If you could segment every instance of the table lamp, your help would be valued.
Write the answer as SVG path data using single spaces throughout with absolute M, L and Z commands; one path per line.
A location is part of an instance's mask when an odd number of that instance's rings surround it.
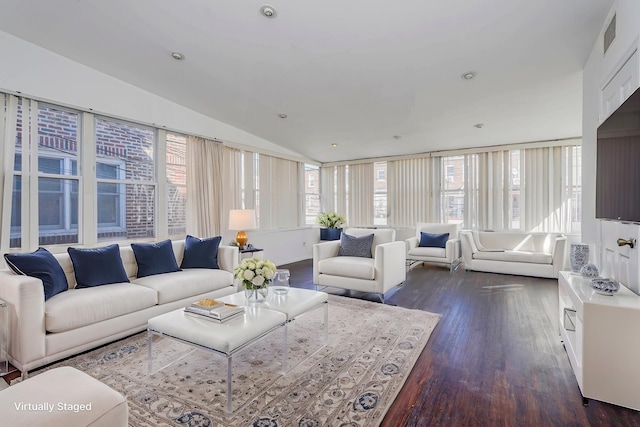
M 256 225 L 255 210 L 251 209 L 244 209 L 242 210 L 230 210 L 229 217 L 229 229 L 237 231 L 235 240 L 239 245 L 243 250 L 248 241 L 248 237 L 245 230 L 255 229 Z

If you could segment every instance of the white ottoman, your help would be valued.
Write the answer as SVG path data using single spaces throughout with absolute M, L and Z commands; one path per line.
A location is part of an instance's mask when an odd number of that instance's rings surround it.
M 0 424 L 10 426 L 46 426 L 50 427 L 89 426 L 122 426 L 126 427 L 128 422 L 128 409 L 126 398 L 108 386 L 75 368 L 61 367 L 40 374 L 0 391 L 0 413 L 2 417 Z

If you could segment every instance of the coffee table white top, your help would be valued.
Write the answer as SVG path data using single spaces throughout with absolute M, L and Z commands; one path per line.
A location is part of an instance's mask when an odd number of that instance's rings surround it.
M 283 313 L 287 316 L 287 320 L 291 320 L 328 300 L 328 293 L 298 288 L 290 288 L 286 294 L 275 294 L 271 289 L 265 302 L 250 304 L 249 307 L 256 307 L 268 309 Z M 247 302 L 243 291 L 217 299 L 225 302 L 242 306 L 247 306 Z
M 268 332 L 287 321 L 286 315 L 281 312 L 253 306 L 245 307 L 245 313 L 224 323 L 219 323 L 204 319 L 196 318 L 185 313 L 183 308 L 148 319 L 148 329 L 175 338 L 213 350 L 227 354 Z

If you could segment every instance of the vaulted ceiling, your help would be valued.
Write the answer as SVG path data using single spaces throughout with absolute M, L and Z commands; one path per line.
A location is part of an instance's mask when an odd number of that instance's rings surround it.
M 327 0 L 319 1 L 269 0 L 277 15 L 269 19 L 259 12 L 263 1 L 243 0 L 60 0 L 42 1 L 0 0 L 0 29 L 66 57 L 321 162 L 410 154 L 431 151 L 575 137 L 581 135 L 583 65 L 599 34 L 613 0 L 468 0 L 446 1 L 420 0 L 385 1 L 375 0 Z M 172 51 L 184 54 L 184 60 L 172 59 Z M 475 74 L 473 79 L 461 78 L 467 71 Z

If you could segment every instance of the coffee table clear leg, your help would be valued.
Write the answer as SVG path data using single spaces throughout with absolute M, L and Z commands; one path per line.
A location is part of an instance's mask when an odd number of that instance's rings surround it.
M 324 325 L 323 344 L 326 345 L 328 344 L 328 308 L 329 304 L 325 302 L 323 305 L 324 305 Z
M 228 354 L 227 359 L 228 363 L 227 382 L 227 407 L 226 409 L 228 413 L 232 413 L 232 356 Z
M 152 354 L 152 335 L 153 335 L 149 330 L 148 333 L 148 375 L 152 375 L 152 367 L 153 363 Z
M 283 359 L 282 364 L 282 374 L 286 374 L 287 370 L 288 362 L 288 324 L 287 322 L 284 326 L 284 330 L 283 335 L 284 333 L 282 348 Z

